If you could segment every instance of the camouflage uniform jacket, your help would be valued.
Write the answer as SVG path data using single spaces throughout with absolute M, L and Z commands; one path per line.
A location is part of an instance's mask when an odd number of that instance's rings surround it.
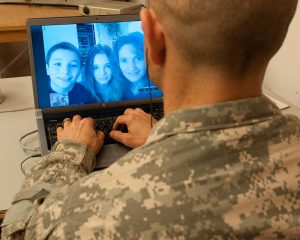
M 300 121 L 296 117 L 282 115 L 277 107 L 264 97 L 255 98 L 177 111 L 162 119 L 154 128 L 145 145 L 132 151 L 110 167 L 103 171 L 90 173 L 93 158 L 83 145 L 72 142 L 63 142 L 56 145 L 53 151 L 34 167 L 14 201 L 4 220 L 3 238 L 48 239 L 300 239 Z

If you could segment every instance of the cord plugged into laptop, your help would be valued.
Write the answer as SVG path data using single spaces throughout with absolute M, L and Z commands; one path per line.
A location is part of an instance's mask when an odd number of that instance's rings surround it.
M 27 133 L 20 137 L 19 142 L 24 152 L 28 152 L 35 153 L 31 155 L 23 160 L 22 161 L 20 164 L 20 167 L 22 172 L 26 177 L 26 173 L 24 168 L 24 164 L 30 159 L 38 157 L 41 157 L 41 150 L 40 146 L 36 147 L 29 147 L 28 144 L 26 144 L 24 140 L 36 133 L 39 131 L 37 130 L 35 130 L 28 133 Z M 32 143 L 34 142 L 30 141 L 32 145 Z

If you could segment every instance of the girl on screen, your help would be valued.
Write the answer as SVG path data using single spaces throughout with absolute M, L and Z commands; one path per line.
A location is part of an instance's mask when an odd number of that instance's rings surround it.
M 107 102 L 120 101 L 122 98 L 122 92 L 121 85 L 118 80 L 115 76 L 113 56 L 111 48 L 105 45 L 96 45 L 90 49 L 87 58 L 85 68 L 85 76 L 87 81 L 91 84 L 95 92 L 96 96 L 98 102 Z
M 79 51 L 75 46 L 70 43 L 66 42 L 60 42 L 60 43 L 53 45 L 49 50 L 46 56 L 46 69 L 48 77 L 48 83 L 50 95 L 50 103 L 51 107 L 66 106 L 73 105 L 77 105 L 91 103 L 95 102 L 91 94 L 81 85 L 77 81 L 81 73 L 82 67 L 82 59 L 81 55 Z
M 126 87 L 126 91 L 124 93 L 124 99 L 128 100 L 132 99 L 149 98 L 149 85 L 147 73 L 146 66 L 144 58 L 144 45 L 143 34 L 139 32 L 133 32 L 128 35 L 120 36 L 117 40 L 114 46 L 115 58 L 117 63 L 119 76 L 123 81 Z M 152 94 L 153 92 L 154 97 L 161 96 L 161 93 L 156 87 L 152 88 L 153 85 L 151 83 Z

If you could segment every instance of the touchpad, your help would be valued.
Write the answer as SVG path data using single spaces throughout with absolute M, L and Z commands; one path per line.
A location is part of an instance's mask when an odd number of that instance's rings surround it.
M 100 152 L 98 153 L 96 157 L 96 161 L 95 170 L 105 168 L 109 166 L 121 157 L 131 150 L 131 149 L 121 144 L 117 143 L 113 144 L 110 144 L 104 145 Z

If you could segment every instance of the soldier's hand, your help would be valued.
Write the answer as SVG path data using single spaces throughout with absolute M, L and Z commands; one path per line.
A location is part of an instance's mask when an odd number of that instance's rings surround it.
M 67 118 L 64 120 L 63 127 L 61 127 L 57 128 L 57 138 L 59 141 L 64 140 L 72 140 L 77 141 L 81 143 L 86 144 L 89 149 L 96 155 L 99 151 L 103 145 L 104 139 L 104 135 L 101 131 L 96 132 L 95 127 L 94 120 L 91 118 L 86 118 L 82 119 L 79 115 L 73 116 L 73 120 Z
M 157 121 L 149 114 L 145 113 L 142 109 L 138 108 L 134 109 L 129 108 L 125 110 L 124 114 L 118 117 L 113 125 L 113 129 L 110 134 L 110 137 L 116 141 L 121 143 L 128 147 L 133 148 L 139 147 L 145 143 L 150 133 L 152 128 L 151 123 L 151 117 L 153 126 Z M 123 130 L 126 128 L 126 131 Z

